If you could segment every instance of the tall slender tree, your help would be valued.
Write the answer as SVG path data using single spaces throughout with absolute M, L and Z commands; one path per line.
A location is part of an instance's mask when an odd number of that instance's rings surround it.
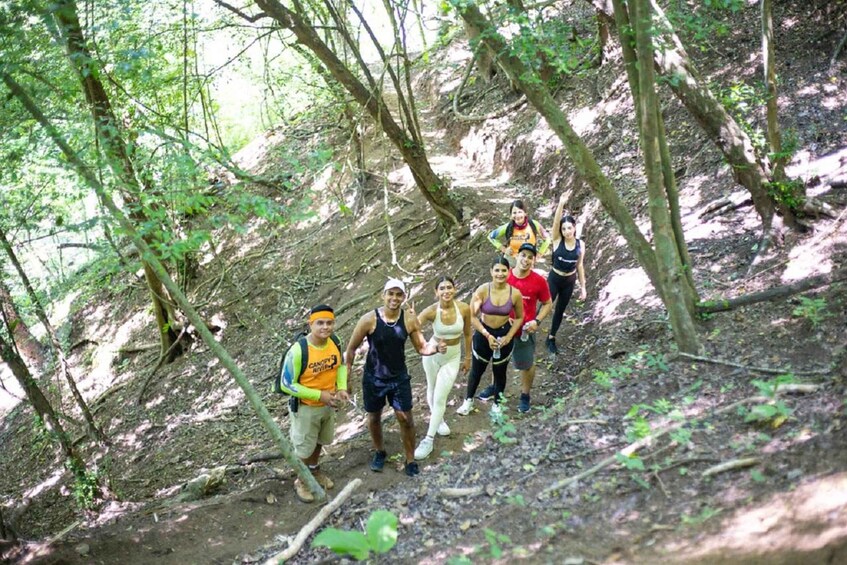
M 80 25 L 77 8 L 75 0 L 58 0 L 49 5 L 44 13 L 45 22 L 64 47 L 70 64 L 76 73 L 83 91 L 88 108 L 92 115 L 97 139 L 110 169 L 117 179 L 121 194 L 134 220 L 140 224 L 148 223 L 139 200 L 144 190 L 130 155 L 131 151 L 125 138 L 124 129 L 114 114 L 110 98 L 101 80 L 101 70 L 88 45 L 88 41 Z M 160 279 L 146 260 L 142 259 L 145 278 L 151 297 L 161 345 L 161 355 L 171 361 L 181 354 L 182 348 L 178 342 L 180 322 L 175 316 L 172 300 L 168 296 Z M 153 243 L 153 237 L 147 234 L 148 243 Z
M 506 41 L 486 19 L 475 4 L 461 0 L 450 0 L 462 18 L 472 23 L 482 31 L 484 40 L 498 56 L 498 63 L 526 95 L 528 100 L 544 118 L 563 143 L 576 171 L 591 189 L 628 243 L 635 257 L 650 279 L 657 293 L 670 313 L 673 308 L 672 320 L 675 339 L 681 351 L 693 353 L 700 349 L 694 328 L 689 324 L 673 322 L 678 313 L 684 318 L 694 314 L 693 307 L 679 297 L 684 290 L 678 287 L 685 282 L 675 273 L 666 272 L 667 266 L 662 262 L 676 252 L 672 237 L 662 225 L 661 261 L 636 225 L 632 216 L 597 163 L 593 155 L 584 142 L 575 132 L 549 91 L 517 57 L 512 54 Z M 650 192 L 654 198 L 661 198 L 666 203 L 663 190 L 658 193 Z M 654 200 L 651 204 L 651 210 L 659 205 Z M 665 288 L 670 285 L 678 285 L 674 288 Z
M 86 422 L 92 439 L 105 442 L 106 438 L 102 430 L 98 427 L 88 406 L 79 390 L 73 377 L 59 337 L 48 317 L 45 309 L 29 278 L 9 241 L 4 229 L 0 226 L 0 242 L 10 261 L 14 267 L 26 291 L 37 317 L 48 335 L 56 363 L 56 368 L 61 379 L 67 383 L 71 393 Z
M 298 41 L 314 53 L 330 73 L 368 113 L 398 150 L 410 170 L 419 190 L 429 204 L 445 231 L 456 237 L 465 237 L 469 232 L 469 227 L 463 222 L 461 210 L 450 197 L 448 187 L 432 168 L 428 159 L 423 139 L 419 130 L 413 104 L 413 93 L 404 89 L 399 78 L 391 67 L 391 60 L 376 42 L 377 49 L 381 54 L 385 68 L 394 84 L 400 110 L 401 122 L 397 121 L 379 83 L 373 77 L 369 67 L 359 53 L 357 42 L 347 33 L 345 41 L 357 61 L 359 71 L 365 78 L 366 86 L 320 36 L 312 23 L 302 3 L 296 1 L 290 9 L 277 0 L 257 0 L 256 5 L 281 26 L 294 34 Z M 249 16 L 235 9 L 240 16 L 254 22 L 261 15 Z M 221 0 L 214 0 L 221 6 L 233 11 L 231 6 Z

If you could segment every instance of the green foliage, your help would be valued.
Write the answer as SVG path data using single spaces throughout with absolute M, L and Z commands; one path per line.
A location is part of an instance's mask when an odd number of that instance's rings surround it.
M 709 49 L 709 40 L 715 37 L 724 37 L 731 33 L 731 25 L 736 19 L 733 14 L 744 7 L 743 0 L 704 0 L 703 2 L 687 3 L 683 2 L 668 4 L 666 13 L 673 26 L 684 39 L 686 44 L 691 45 L 703 52 Z
M 767 193 L 772 197 L 774 201 L 793 210 L 802 206 L 805 200 L 802 181 L 795 179 L 782 179 L 780 180 L 772 180 L 764 183 Z
M 43 420 L 37 413 L 34 413 L 31 426 L 32 440 L 31 447 L 35 453 L 39 453 L 48 446 L 54 437 L 48 429 Z
M 793 374 L 783 374 L 771 381 L 754 380 L 750 383 L 756 387 L 761 395 L 771 400 L 753 406 L 748 410 L 743 407 L 739 407 L 739 414 L 744 416 L 746 422 L 761 423 L 770 423 L 776 428 L 791 416 L 793 410 L 786 405 L 783 401 L 777 399 L 776 396 L 779 385 L 786 384 L 795 383 L 796 380 Z
M 753 85 L 741 82 L 735 82 L 725 87 L 710 85 L 717 98 L 728 112 L 737 120 L 742 128 L 750 137 L 755 148 L 761 152 L 766 146 L 765 134 L 762 129 L 752 125 L 756 118 L 756 114 L 767 102 L 767 90 L 760 81 Z
M 792 310 L 792 315 L 801 318 L 808 320 L 812 325 L 813 329 L 817 329 L 822 322 L 829 316 L 825 311 L 827 305 L 825 298 L 812 298 L 801 296 L 799 299 L 800 304 Z
M 616 461 L 622 465 L 629 470 L 641 471 L 645 471 L 645 466 L 642 460 L 634 454 L 629 456 L 624 455 L 621 453 L 617 453 L 615 456 Z
M 326 528 L 315 537 L 312 543 L 312 547 L 327 547 L 336 554 L 344 556 L 348 555 L 357 560 L 364 560 L 369 558 L 372 552 L 378 554 L 385 554 L 393 548 L 397 540 L 397 533 L 398 518 L 391 512 L 384 510 L 378 510 L 371 513 L 366 526 L 366 532 L 350 531 L 333 528 Z
M 498 416 L 492 416 L 491 420 L 492 432 L 492 437 L 504 445 L 511 445 L 517 443 L 517 438 L 512 435 L 516 432 L 516 427 L 507 413 L 505 406 L 501 404 L 502 413 Z
M 89 510 L 93 508 L 100 495 L 100 487 L 101 471 L 94 472 L 88 471 L 77 460 L 69 459 L 65 462 L 65 467 L 74 475 L 73 495 L 77 504 L 80 509 Z
M 651 424 L 640 414 L 633 418 L 632 424 L 626 429 L 626 436 L 629 442 L 633 442 L 643 438 L 649 436 L 651 431 Z
M 498 533 L 491 529 L 485 527 L 484 533 L 488 546 L 488 556 L 492 559 L 500 559 L 503 555 L 504 551 L 502 546 L 506 544 L 511 544 L 511 538 L 507 535 Z

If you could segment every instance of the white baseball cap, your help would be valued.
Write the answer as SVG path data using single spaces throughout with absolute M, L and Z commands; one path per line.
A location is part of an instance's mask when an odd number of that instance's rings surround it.
M 406 291 L 405 284 L 401 280 L 394 278 L 387 280 L 384 286 L 383 292 L 387 291 L 390 289 L 396 288 L 400 290 L 406 295 Z

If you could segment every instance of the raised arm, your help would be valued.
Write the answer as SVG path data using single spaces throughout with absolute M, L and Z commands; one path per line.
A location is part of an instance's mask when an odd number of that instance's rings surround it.
M 566 197 L 564 192 L 560 197 L 554 216 L 551 240 L 554 246 L 558 244 L 559 239 L 561 239 L 561 220 L 563 216 Z
M 534 220 L 530 220 L 536 225 L 538 236 L 537 234 L 538 243 L 537 248 L 539 256 L 544 255 L 550 244 L 550 234 L 548 234 L 546 230 L 541 223 Z

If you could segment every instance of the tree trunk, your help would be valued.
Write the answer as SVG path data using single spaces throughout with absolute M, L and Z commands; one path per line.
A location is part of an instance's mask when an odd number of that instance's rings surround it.
M 693 318 L 694 303 L 684 290 L 687 285 L 680 259 L 668 208 L 667 194 L 664 188 L 663 157 L 660 145 L 660 116 L 655 86 L 653 65 L 648 64 L 638 66 L 638 100 L 640 121 L 639 128 L 647 178 L 648 201 L 660 278 L 662 282 L 664 302 L 668 312 L 676 343 L 681 352 L 696 354 L 701 350 Z M 630 3 L 635 24 L 638 61 L 652 61 L 653 54 L 650 0 L 636 0 Z
M 63 455 L 75 477 L 86 476 L 86 465 L 74 448 L 71 440 L 63 428 L 59 419 L 49 402 L 36 383 L 23 360 L 14 348 L 0 332 L 0 358 L 5 362 L 25 393 L 28 400 L 44 424 L 58 440 Z M 95 498 L 101 498 L 101 491 L 95 493 Z M 6 326 L 8 330 L 8 320 Z
M 36 315 L 44 327 L 50 341 L 57 364 L 57 368 L 61 378 L 67 382 L 72 395 L 86 422 L 93 440 L 105 443 L 106 438 L 102 430 L 98 427 L 88 406 L 78 389 L 72 376 L 68 362 L 57 334 L 48 317 L 42 304 L 7 237 L 5 232 L 0 227 L 0 242 L 21 280 L 34 307 Z
M 774 179 L 778 182 L 784 180 L 784 170 L 786 159 L 782 154 L 782 148 L 781 137 L 778 119 L 778 96 L 775 66 L 775 59 L 773 39 L 772 0 L 761 0 L 761 35 L 764 78 L 767 89 L 767 133 Z
M 576 133 L 546 87 L 539 82 L 519 59 L 510 54 L 505 40 L 485 19 L 476 6 L 464 2 L 458 9 L 462 18 L 482 31 L 484 40 L 490 49 L 498 55 L 498 63 L 509 75 L 526 95 L 529 101 L 545 119 L 562 142 L 576 170 L 602 204 L 627 242 L 636 259 L 647 274 L 660 297 L 663 292 L 655 256 L 649 244 L 608 179 L 603 173 L 587 146 Z
M 483 83 L 488 84 L 494 78 L 496 70 L 494 57 L 490 50 L 484 43 L 480 41 L 480 31 L 465 21 L 465 31 L 476 60 L 477 76 Z
M 770 179 L 769 172 L 756 155 L 749 137 L 704 84 L 662 9 L 653 3 L 652 7 L 655 11 L 657 30 L 667 30 L 663 38 L 663 49 L 654 51 L 654 61 L 659 72 L 669 79 L 668 84 L 677 97 L 699 124 L 709 138 L 723 154 L 732 169 L 734 178 L 750 192 L 754 206 L 762 221 L 763 233 L 767 235 L 781 223 L 774 218 L 778 205 L 767 192 L 767 184 Z M 788 207 L 779 204 L 779 209 L 786 224 L 795 226 L 794 212 Z M 588 1 L 611 16 L 609 3 L 599 0 Z
M 147 221 L 135 196 L 143 192 L 129 155 L 127 145 L 121 134 L 122 128 L 114 115 L 109 97 L 99 77 L 100 73 L 89 50 L 79 22 L 75 0 L 59 0 L 49 8 L 59 26 L 61 37 L 64 41 L 70 63 L 77 73 L 95 124 L 95 129 L 104 154 L 111 169 L 122 185 L 122 195 L 127 204 L 131 216 L 137 224 Z M 146 282 L 150 291 L 161 347 L 161 355 L 168 355 L 168 362 L 182 354 L 182 346 L 176 342 L 180 326 L 178 320 L 174 319 L 160 281 L 142 256 Z
M 665 134 L 665 130 L 660 109 L 656 108 L 658 113 L 656 117 L 664 186 L 670 214 L 670 219 L 679 258 L 682 264 L 685 281 L 684 294 L 686 298 L 686 307 L 692 315 L 696 312 L 696 306 L 699 301 L 693 276 L 693 265 L 685 241 L 682 225 L 678 191 L 673 170 L 673 165 Z M 638 58 L 634 48 L 635 38 L 627 9 L 621 0 L 612 0 L 615 19 L 621 45 L 624 63 L 636 112 L 636 119 L 640 128 L 641 120 L 641 107 L 638 102 L 640 95 Z M 603 12 L 598 9 L 598 14 Z
M 0 305 L 2 303 L 3 315 L 8 322 L 10 329 L 10 333 L 17 349 L 30 363 L 40 369 L 45 366 L 45 353 L 44 348 L 40 342 L 33 336 L 29 328 L 19 315 L 15 304 L 12 298 L 10 290 L 2 276 L 0 276 Z
M 325 499 L 325 494 L 301 459 L 294 453 L 288 440 L 279 428 L 250 382 L 235 361 L 216 339 L 198 313 L 173 281 L 151 248 L 137 231 L 129 219 L 123 215 L 97 178 L 44 115 L 13 77 L 0 70 L 0 77 L 13 94 L 33 117 L 45 130 L 74 169 L 96 193 L 101 202 L 135 244 L 142 256 L 148 257 L 150 266 L 177 302 L 205 344 L 234 378 L 244 393 L 260 420 L 277 444 L 285 458 L 318 498 Z
M 315 54 L 323 63 L 332 75 L 373 118 L 400 152 L 405 162 L 409 167 L 419 189 L 432 208 L 445 231 L 457 237 L 465 237 L 469 232 L 467 225 L 462 223 L 461 211 L 450 198 L 447 188 L 431 167 L 422 144 L 413 140 L 408 133 L 395 122 L 382 94 L 377 90 L 371 91 L 365 86 L 321 39 L 310 24 L 299 14 L 288 9 L 277 0 L 257 0 L 256 4 L 279 24 L 294 33 L 298 40 Z

